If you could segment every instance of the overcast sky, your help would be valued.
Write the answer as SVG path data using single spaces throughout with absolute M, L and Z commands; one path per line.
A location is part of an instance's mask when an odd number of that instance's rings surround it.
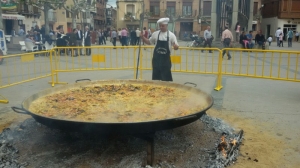
M 116 7 L 116 0 L 108 0 L 107 2 L 108 6 L 111 5 L 111 6 Z

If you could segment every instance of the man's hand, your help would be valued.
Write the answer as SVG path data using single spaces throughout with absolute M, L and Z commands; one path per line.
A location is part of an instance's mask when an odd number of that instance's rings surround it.
M 179 48 L 180 47 L 176 44 L 173 45 L 174 50 L 178 50 Z

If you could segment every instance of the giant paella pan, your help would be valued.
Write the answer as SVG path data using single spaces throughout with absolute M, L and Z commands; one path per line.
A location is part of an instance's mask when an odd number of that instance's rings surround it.
M 99 133 L 117 133 L 134 134 L 153 133 L 160 130 L 170 129 L 188 124 L 197 120 L 212 106 L 213 100 L 211 96 L 196 88 L 191 86 L 168 82 L 158 81 L 134 80 L 103 80 L 101 81 L 91 81 L 76 83 L 48 89 L 32 95 L 24 100 L 21 108 L 16 107 L 12 107 L 15 112 L 29 114 L 37 121 L 49 127 L 72 131 L 96 131 Z

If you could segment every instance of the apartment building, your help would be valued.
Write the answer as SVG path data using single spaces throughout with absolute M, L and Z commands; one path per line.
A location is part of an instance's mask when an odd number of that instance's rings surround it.
M 284 39 L 289 29 L 291 29 L 294 31 L 300 31 L 300 1 L 298 0 L 262 0 L 261 6 L 262 14 L 262 21 L 261 28 L 265 35 L 269 36 L 270 35 L 274 35 L 278 27 L 281 27 L 284 33 Z
M 114 8 L 111 6 L 110 8 L 106 8 L 106 28 L 109 30 L 113 29 L 111 28 L 116 28 L 117 26 L 117 12 L 116 8 Z
M 254 33 L 255 35 L 257 31 L 261 30 L 262 15 L 261 12 L 261 0 L 254 0 L 253 9 L 253 14 L 252 29 Z
M 159 18 L 164 17 L 169 17 L 170 21 L 168 25 L 168 29 L 173 32 L 177 36 L 183 36 L 184 32 L 191 32 L 196 31 L 194 32 L 200 33 L 201 29 L 200 23 L 199 23 L 198 19 L 197 19 L 200 11 L 199 8 L 199 3 L 202 1 L 182 0 L 161 0 L 163 1 L 155 0 L 145 0 L 145 11 L 147 15 L 147 17 L 144 21 L 144 26 L 149 28 L 153 30 L 156 30 L 156 23 Z M 211 4 L 210 0 L 209 3 Z
M 106 0 L 96 0 L 96 13 L 94 15 L 94 27 L 97 29 L 102 28 L 100 29 L 104 29 L 106 26 Z

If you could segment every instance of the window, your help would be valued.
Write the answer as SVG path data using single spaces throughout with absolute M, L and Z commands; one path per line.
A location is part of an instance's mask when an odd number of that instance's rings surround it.
M 148 26 L 150 29 L 157 30 L 156 23 L 155 22 L 153 23 L 149 22 L 151 23 L 148 23 Z
M 173 16 L 175 16 L 176 2 L 167 2 L 167 11 L 168 15 Z
M 212 5 L 211 1 L 203 1 L 203 16 L 211 16 L 211 11 Z
M 253 11 L 253 15 L 257 15 L 258 13 L 258 2 L 254 2 Z
M 66 17 L 69 18 L 70 18 L 70 14 L 69 11 L 66 11 Z
M 158 2 L 150 2 L 150 11 L 153 16 L 159 16 L 160 14 L 160 3 Z
M 28 7 L 28 6 L 24 1 L 23 8 L 24 12 L 29 12 Z
M 135 17 L 135 5 L 131 4 L 128 4 L 126 7 L 126 13 L 131 13 L 133 17 L 134 15 Z
M 183 2 L 183 4 L 182 11 L 183 9 L 182 13 L 183 11 L 183 16 L 191 16 L 192 14 L 192 2 Z

